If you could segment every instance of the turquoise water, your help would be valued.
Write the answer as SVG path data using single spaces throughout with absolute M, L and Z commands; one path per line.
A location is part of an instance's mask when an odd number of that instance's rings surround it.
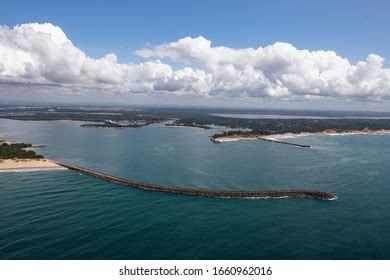
M 308 199 L 248 200 L 200 198 L 149 192 L 117 185 L 66 170 L 6 173 L 0 173 L 0 259 L 390 259 L 390 136 L 326 136 L 295 138 L 290 141 L 312 145 L 311 150 L 261 141 L 248 141 L 214 144 L 207 138 L 215 131 L 187 128 L 166 128 L 158 125 L 134 129 L 101 129 L 80 127 L 78 122 L 57 121 L 53 122 L 30 122 L 0 120 L 0 138 L 48 145 L 39 151 L 47 157 L 142 181 L 179 186 L 204 187 L 217 189 L 252 190 L 307 188 L 331 192 L 338 196 L 337 200 L 330 202 Z

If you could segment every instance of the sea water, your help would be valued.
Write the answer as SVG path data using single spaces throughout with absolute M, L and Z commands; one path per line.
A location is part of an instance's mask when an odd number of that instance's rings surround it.
M 80 122 L 60 121 L 20 121 L 0 119 L 0 135 L 5 139 L 47 146 L 36 151 L 46 157 L 131 179 L 180 187 L 238 190 L 267 190 L 305 188 L 331 192 L 338 197 L 333 202 L 313 199 L 213 199 L 152 192 L 121 186 L 67 170 L 0 173 L 0 259 L 390 259 L 390 135 L 317 136 L 303 137 L 287 140 L 313 146 L 308 149 L 261 141 L 243 141 L 214 144 L 207 137 L 219 131 L 194 128 L 177 128 L 154 125 L 139 128 L 121 129 L 80 127 Z

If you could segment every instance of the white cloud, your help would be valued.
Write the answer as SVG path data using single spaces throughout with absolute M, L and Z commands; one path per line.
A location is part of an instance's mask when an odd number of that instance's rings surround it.
M 220 94 L 233 93 L 238 96 L 302 99 L 325 98 L 358 99 L 378 100 L 390 97 L 390 69 L 383 68 L 382 64 L 384 59 L 371 53 L 366 60 L 353 65 L 346 59 L 339 56 L 334 51 L 317 51 L 299 50 L 290 44 L 279 42 L 263 48 L 234 49 L 223 47 L 212 47 L 210 41 L 202 37 L 192 38 L 187 37 L 175 42 L 160 45 L 150 49 L 137 50 L 138 55 L 147 58 L 153 57 L 163 59 L 168 58 L 177 62 L 198 64 L 205 72 L 212 74 L 214 86 L 209 94 Z
M 172 70 L 171 66 L 158 61 L 150 61 L 139 64 L 118 64 L 116 54 L 109 54 L 99 59 L 90 58 L 81 50 L 75 47 L 60 28 L 49 23 L 43 24 L 32 23 L 34 24 L 24 24 L 9 28 L 5 26 L 0 27 L 0 82 L 10 82 L 38 84 L 93 87 L 124 92 L 158 92 L 157 88 L 170 88 L 175 83 L 175 92 L 185 92 L 191 94 L 199 94 L 207 92 L 211 86 L 207 84 L 207 74 L 202 71 L 189 68 L 176 71 Z
M 300 50 L 288 43 L 277 43 L 261 48 L 234 49 L 222 46 L 214 47 L 209 40 L 202 37 L 193 38 L 187 37 L 180 40 L 137 51 L 136 54 L 146 59 L 145 63 L 135 64 L 118 63 L 116 54 L 110 54 L 98 59 L 90 58 L 71 42 L 60 28 L 49 23 L 43 24 L 34 23 L 18 25 L 12 28 L 0 25 L 0 83 L 10 83 L 56 85 L 75 87 L 87 87 L 122 93 L 168 93 L 178 95 L 216 96 L 250 98 L 261 98 L 279 100 L 314 100 L 375 101 L 390 99 L 390 69 L 383 67 L 383 58 L 371 53 L 365 61 L 352 64 L 332 51 L 316 51 Z M 174 70 L 168 61 L 185 65 L 182 69 Z

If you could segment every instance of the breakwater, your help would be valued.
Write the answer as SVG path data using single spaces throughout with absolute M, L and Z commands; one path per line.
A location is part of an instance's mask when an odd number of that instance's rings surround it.
M 282 141 L 271 139 L 260 137 L 257 138 L 260 140 L 276 143 L 288 145 L 299 147 L 306 148 L 311 148 L 311 146 L 302 144 L 298 144 L 289 142 Z
M 174 187 L 167 186 L 156 184 L 139 182 L 134 180 L 126 179 L 95 171 L 90 169 L 52 160 L 52 162 L 71 170 L 97 178 L 121 185 L 129 186 L 150 191 L 159 192 L 170 193 L 191 196 L 198 196 L 214 198 L 254 198 L 252 199 L 261 198 L 314 198 L 324 200 L 333 200 L 337 197 L 330 193 L 313 190 L 298 189 L 290 190 L 259 191 L 240 191 L 218 190 L 199 189 Z

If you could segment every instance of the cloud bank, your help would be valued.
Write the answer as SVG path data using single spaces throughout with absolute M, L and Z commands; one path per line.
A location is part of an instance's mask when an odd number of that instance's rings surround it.
M 118 63 L 116 54 L 110 54 L 98 59 L 91 58 L 71 42 L 61 28 L 48 23 L 43 24 L 31 23 L 12 27 L 0 26 L 0 84 L 31 84 L 73 87 L 85 87 L 109 92 L 155 94 L 165 94 L 195 96 L 215 96 L 283 100 L 332 100 L 355 101 L 377 101 L 390 100 L 390 69 L 383 67 L 383 58 L 372 53 L 364 60 L 352 65 L 346 58 L 338 56 L 334 51 L 320 51 L 299 50 L 290 44 L 279 42 L 269 46 L 256 48 L 236 49 L 221 46 L 213 47 L 211 41 L 202 37 L 192 38 L 188 37 L 172 42 L 137 51 L 136 54 L 145 58 L 145 62 L 137 64 L 127 63 Z M 173 64 L 184 66 L 175 70 Z

